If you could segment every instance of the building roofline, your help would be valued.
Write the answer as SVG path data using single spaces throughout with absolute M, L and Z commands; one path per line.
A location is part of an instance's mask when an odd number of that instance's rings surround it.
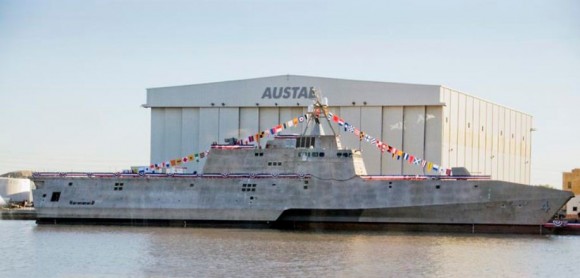
M 174 88 L 193 86 L 202 85 L 209 85 L 223 83 L 245 81 L 272 78 L 289 77 L 312 78 L 325 79 L 332 80 L 351 81 L 358 82 L 377 83 L 381 83 L 401 85 L 423 86 L 434 87 L 443 87 L 442 85 L 428 84 L 408 83 L 398 82 L 378 81 L 366 80 L 354 79 L 340 78 L 336 78 L 316 76 L 305 75 L 285 74 L 281 74 L 283 75 L 278 75 L 259 77 L 239 79 L 221 81 L 207 82 L 190 84 L 182 85 L 169 86 L 157 87 L 150 87 L 146 89 L 148 90 L 153 89 Z
M 522 111 L 502 104 L 498 104 L 498 103 L 493 101 L 489 101 L 488 99 L 483 98 L 470 94 L 464 92 L 450 87 L 445 85 L 441 85 L 442 90 L 443 89 L 447 89 L 463 95 L 472 97 L 481 101 L 495 105 L 503 108 L 509 110 L 532 117 L 534 117 L 530 114 Z

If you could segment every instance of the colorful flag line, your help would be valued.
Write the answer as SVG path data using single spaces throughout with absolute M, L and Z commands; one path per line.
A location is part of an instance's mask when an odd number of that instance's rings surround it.
M 204 151 L 206 152 L 197 153 L 193 153 L 183 157 L 170 160 L 160 163 L 151 164 L 148 169 L 153 169 L 170 168 L 181 165 L 188 162 L 193 162 L 194 160 L 199 163 L 199 160 L 204 158 L 208 155 L 208 151 Z
M 377 147 L 382 153 L 386 152 L 391 154 L 393 159 L 400 160 L 401 158 L 406 161 L 411 165 L 415 165 L 425 169 L 429 172 L 450 176 L 452 172 L 450 168 L 446 168 L 434 163 L 405 152 L 387 144 L 350 124 L 338 116 L 328 111 L 328 118 L 343 128 L 345 132 L 349 132 L 359 137 L 360 141 L 364 140 L 369 143 Z M 239 140 L 237 143 L 241 145 L 248 145 L 255 142 L 259 142 L 260 139 L 271 135 L 275 135 L 285 129 L 296 126 L 304 122 L 310 117 L 306 114 L 257 133 L 248 137 L 244 140 Z M 149 168 L 171 168 L 195 160 L 199 163 L 199 159 L 206 157 L 208 151 L 200 153 L 193 154 L 161 163 L 151 164 Z
M 255 142 L 259 142 L 260 139 L 271 135 L 275 135 L 283 130 L 294 126 L 298 126 L 298 124 L 302 123 L 308 119 L 310 115 L 306 114 L 299 117 L 297 117 L 284 123 L 276 125 L 276 126 L 257 133 L 248 137 L 244 141 L 241 140 L 237 143 L 246 145 Z
M 356 136 L 358 136 L 360 141 L 364 140 L 369 143 L 377 147 L 382 153 L 386 152 L 391 154 L 393 159 L 400 160 L 402 157 L 404 161 L 408 161 L 409 164 L 418 166 L 422 168 L 426 168 L 427 171 L 449 176 L 453 173 L 450 168 L 446 168 L 434 163 L 405 152 L 387 144 L 353 126 L 340 117 L 329 112 L 328 115 L 328 119 L 336 123 L 341 127 L 345 129 L 343 131 L 352 133 Z
M 271 135 L 275 135 L 285 129 L 295 126 L 305 121 L 309 118 L 308 113 L 299 117 L 297 117 L 289 121 L 266 130 L 260 132 L 250 136 L 245 140 L 238 140 L 237 144 L 244 145 L 248 145 L 254 142 L 259 142 L 260 139 Z M 207 156 L 208 151 L 204 151 L 206 152 L 192 154 L 183 157 L 174 159 L 160 163 L 151 164 L 149 167 L 150 169 L 173 168 L 171 167 L 179 166 L 184 163 L 190 162 L 194 160 L 197 162 Z M 211 148 L 228 148 L 228 146 L 215 146 Z

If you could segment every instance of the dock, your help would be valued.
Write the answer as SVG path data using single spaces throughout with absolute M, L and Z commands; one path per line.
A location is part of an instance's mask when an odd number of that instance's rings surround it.
M 19 208 L 17 209 L 0 209 L 0 220 L 36 220 L 36 213 L 34 209 L 35 208 Z

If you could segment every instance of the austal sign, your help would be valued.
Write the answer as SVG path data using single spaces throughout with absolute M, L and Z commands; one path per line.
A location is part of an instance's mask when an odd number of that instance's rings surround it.
M 266 87 L 261 99 L 290 99 L 290 98 L 294 99 L 298 99 L 302 98 L 307 99 L 311 99 L 315 98 L 313 87 Z

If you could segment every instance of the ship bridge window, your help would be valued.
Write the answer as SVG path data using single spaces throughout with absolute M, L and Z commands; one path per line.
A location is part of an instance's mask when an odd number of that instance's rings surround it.
M 345 158 L 352 157 L 352 153 L 350 152 L 338 152 L 337 155 L 337 157 L 343 157 Z
M 315 137 L 298 137 L 296 141 L 296 148 L 310 148 L 315 146 Z
M 323 152 L 299 152 L 298 155 L 298 157 L 325 157 L 325 153 Z

